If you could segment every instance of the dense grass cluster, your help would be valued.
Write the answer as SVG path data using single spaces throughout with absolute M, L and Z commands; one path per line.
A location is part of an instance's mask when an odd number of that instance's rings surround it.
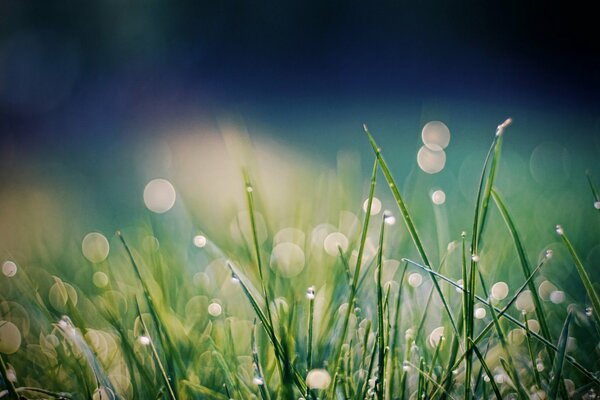
M 529 221 L 516 221 L 495 182 L 507 122 L 499 125 L 483 166 L 471 212 L 470 231 L 456 234 L 447 247 L 433 250 L 426 245 L 436 241 L 421 236 L 415 222 L 410 210 L 373 136 L 364 128 L 375 155 L 367 196 L 344 200 L 361 211 L 354 213 L 340 209 L 325 217 L 317 210 L 293 210 L 294 221 L 271 221 L 249 171 L 244 173 L 245 207 L 224 235 L 207 235 L 214 228 L 197 225 L 185 240 L 165 234 L 160 220 L 116 233 L 110 242 L 110 256 L 77 255 L 82 270 L 67 280 L 51 273 L 57 267 L 4 262 L 0 296 L 0 398 L 197 399 L 330 399 L 521 398 L 525 399 L 594 398 L 600 387 L 600 299 L 577 246 L 563 227 L 556 226 L 558 246 L 530 249 L 520 229 Z M 544 277 L 544 267 L 553 261 L 560 248 L 564 269 L 575 270 L 585 292 L 568 297 L 581 300 L 566 305 L 564 291 Z M 381 204 L 375 193 L 381 186 L 387 186 L 397 210 L 380 212 Z M 596 209 L 600 204 L 592 178 L 588 178 Z M 53 263 L 74 264 L 70 252 Z

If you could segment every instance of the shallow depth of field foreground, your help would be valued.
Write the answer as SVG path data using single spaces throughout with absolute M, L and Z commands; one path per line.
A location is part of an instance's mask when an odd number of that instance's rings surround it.
M 5 197 L 4 204 L 13 205 L 18 212 L 2 211 L 15 229 L 2 249 L 0 284 L 0 399 L 366 399 L 593 399 L 600 390 L 600 218 L 599 177 L 581 167 L 554 144 L 538 144 L 530 155 L 515 154 L 523 137 L 512 134 L 520 122 L 509 119 L 477 136 L 489 149 L 458 165 L 448 126 L 435 120 L 425 124 L 408 170 L 396 168 L 395 149 L 383 146 L 376 131 L 356 127 L 356 138 L 369 153 L 339 152 L 334 167 L 310 160 L 278 144 L 253 142 L 241 129 L 225 126 L 218 137 L 197 142 L 192 135 L 153 150 L 152 160 L 168 159 L 168 175 L 162 170 L 141 183 L 133 215 L 101 215 L 107 223 L 90 224 L 97 211 L 76 188 L 59 195 L 41 192 L 26 197 L 28 204 Z M 110 175 L 114 181 L 134 173 L 124 168 Z M 450 174 L 442 180 L 431 179 L 444 168 Z M 571 162 L 577 166 L 564 176 Z

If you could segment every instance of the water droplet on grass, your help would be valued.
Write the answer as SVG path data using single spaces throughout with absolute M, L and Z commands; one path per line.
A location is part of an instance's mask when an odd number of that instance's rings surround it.
M 207 307 L 208 312 L 211 316 L 216 317 L 220 316 L 222 312 L 222 308 L 221 305 L 215 302 L 209 304 L 208 309 Z
M 564 233 L 564 231 L 561 225 L 556 225 L 556 233 L 560 235 L 563 235 Z
M 485 318 L 486 314 L 486 310 L 485 309 L 480 307 L 480 308 L 475 309 L 474 315 L 476 319 L 481 319 Z
M 315 288 L 314 286 L 310 286 L 307 290 L 306 297 L 310 300 L 314 300 L 315 296 Z
M 586 316 L 591 317 L 593 315 L 593 311 L 592 307 L 587 307 L 585 310 L 585 312 Z
M 205 236 L 201 235 L 195 235 L 193 239 L 193 243 L 196 247 L 201 248 L 205 247 L 207 243 L 207 240 Z
M 314 389 L 325 389 L 330 386 L 331 381 L 331 377 L 329 373 L 324 369 L 314 369 L 309 371 L 306 378 L 306 383 L 309 388 Z

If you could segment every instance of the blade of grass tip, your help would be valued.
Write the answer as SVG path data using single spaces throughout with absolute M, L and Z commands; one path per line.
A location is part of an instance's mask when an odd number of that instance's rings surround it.
M 394 393 L 395 372 L 398 361 L 399 348 L 397 352 L 397 345 L 399 336 L 400 318 L 400 312 L 401 306 L 404 281 L 408 265 L 405 261 L 399 284 L 398 292 L 396 300 L 394 318 L 392 339 L 391 341 L 390 352 L 392 359 L 389 375 L 388 394 L 387 398 L 391 398 L 391 394 Z
M 252 330 L 251 337 L 252 356 L 254 364 L 256 377 L 263 383 L 259 385 L 259 389 L 261 396 L 262 400 L 269 400 L 270 398 L 268 390 L 266 388 L 266 381 L 263 374 L 258 354 L 258 350 L 256 340 L 256 319 L 254 319 L 254 325 Z
M 143 319 L 141 311 L 137 297 L 136 298 L 136 306 L 139 319 L 143 327 L 145 335 L 151 340 L 148 341 L 152 351 L 152 354 L 159 368 L 162 377 L 168 392 L 169 396 L 172 400 L 176 400 L 177 398 L 171 384 L 171 380 L 168 375 L 161 361 L 157 350 L 150 335 L 150 332 Z
M 430 263 L 421 240 L 418 234 L 407 207 L 397 187 L 397 185 L 378 146 L 365 123 L 363 127 L 366 134 L 375 154 L 385 178 L 402 215 L 410 236 L 424 264 L 430 267 Z M 450 308 L 442 292 L 436 279 L 431 276 L 435 289 L 440 297 L 453 329 L 458 337 L 458 330 Z
M 382 276 L 383 250 L 385 219 L 385 214 L 382 219 L 379 240 L 379 247 L 377 255 L 377 304 L 378 326 L 377 340 L 378 344 L 378 367 L 376 385 L 377 399 L 383 399 L 385 376 L 385 344 L 383 298 L 383 292 L 381 280 Z
M 246 194 L 246 198 L 249 214 L 253 245 L 259 274 L 261 289 L 266 305 L 266 312 L 267 320 L 272 329 L 271 329 L 273 337 L 276 338 L 276 335 L 271 311 L 269 295 L 264 278 L 262 260 L 256 225 L 253 194 L 254 191 L 247 171 L 243 169 L 243 173 L 245 184 Z M 282 361 L 279 356 L 284 355 L 280 352 L 276 359 L 277 368 L 283 380 L 283 370 Z
M 495 188 L 492 188 L 491 194 L 509 230 L 515 246 L 525 279 L 528 279 L 531 274 L 531 268 L 515 225 L 511 216 L 500 195 Z M 548 327 L 547 320 L 538 292 L 533 281 L 529 279 L 529 289 L 531 292 L 534 303 L 536 315 L 540 324 L 540 329 L 544 337 L 550 341 L 553 341 Z
M 333 400 L 337 383 L 337 372 L 339 368 L 341 354 L 343 345 L 345 341 L 351 314 L 354 308 L 355 299 L 365 246 L 370 218 L 370 212 L 373 200 L 376 183 L 378 160 L 375 159 L 372 170 L 369 193 L 367 201 L 367 205 L 365 214 L 360 238 L 356 264 L 349 297 L 347 310 L 345 315 L 340 338 L 340 342 L 335 351 L 333 369 L 331 375 L 333 378 L 328 391 L 328 398 Z
M 465 320 L 465 338 L 474 338 L 474 314 L 472 308 L 474 303 L 474 299 L 476 287 L 476 270 L 478 269 L 479 251 L 479 239 L 485 225 L 491 190 L 495 176 L 501 150 L 504 128 L 509 125 L 512 121 L 508 118 L 504 123 L 498 126 L 495 137 L 485 159 L 479 182 L 473 221 L 473 231 L 470 250 L 471 252 L 471 258 L 469 276 L 469 280 L 463 282 L 469 292 L 466 312 L 464 316 Z M 466 357 L 465 398 L 470 398 L 471 394 L 472 352 L 467 340 Z M 486 170 L 491 159 L 491 164 L 486 180 Z
M 566 352 L 567 343 L 570 324 L 573 317 L 573 313 L 569 312 L 562 329 L 560 337 L 559 336 L 557 357 L 555 358 L 553 367 L 552 371 L 553 379 L 550 392 L 549 393 L 549 399 L 552 400 L 556 399 L 558 394 L 561 380 L 562 373 Z
M 598 210 L 600 213 L 600 196 L 593 182 L 590 174 L 589 171 L 586 171 L 586 175 L 594 200 L 594 208 Z
M 483 356 L 478 349 L 475 343 L 472 341 L 472 346 L 473 350 L 480 362 L 485 372 L 489 379 L 489 383 L 490 383 L 495 394 L 498 400 L 502 400 L 502 396 L 498 387 L 494 379 L 494 377 L 485 360 Z
M 587 295 L 591 301 L 594 315 L 594 319 L 598 324 L 598 316 L 600 316 L 600 300 L 596 291 L 584 267 L 582 262 L 569 239 L 561 226 L 557 224 L 556 230 L 570 253 L 574 262 L 578 273 L 587 293 Z
M 19 395 L 18 395 L 15 387 L 13 381 L 9 379 L 5 362 L 1 354 L 0 355 L 0 375 L 2 378 L 6 386 L 9 397 L 13 400 L 19 400 Z

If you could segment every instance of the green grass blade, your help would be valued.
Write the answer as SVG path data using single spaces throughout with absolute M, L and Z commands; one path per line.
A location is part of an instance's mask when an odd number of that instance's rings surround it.
M 136 299 L 136 310 L 140 321 L 143 327 L 145 335 L 150 339 L 149 344 L 151 348 L 154 359 L 158 366 L 166 388 L 168 392 L 169 396 L 172 400 L 176 400 L 177 398 L 174 390 L 171 384 L 171 380 L 168 375 L 161 361 L 157 350 L 155 346 L 149 330 L 145 323 L 143 319 L 138 300 Z
M 254 324 L 251 335 L 251 344 L 253 363 L 254 361 L 255 373 L 256 375 L 263 383 L 259 385 L 259 391 L 263 400 L 269 400 L 270 398 L 269 393 L 266 387 L 267 383 L 262 370 L 258 354 L 258 349 L 256 341 L 256 318 Z
M 600 213 L 600 208 L 596 206 L 600 201 L 600 196 L 593 182 L 590 174 L 588 170 L 586 173 L 587 180 L 594 199 L 594 208 L 596 208 Z
M 563 367 L 565 358 L 570 324 L 573 317 L 573 314 L 569 312 L 562 329 L 560 337 L 559 336 L 557 357 L 555 358 L 553 367 L 552 372 L 553 380 L 551 385 L 551 389 L 549 393 L 549 400 L 555 400 L 558 394 L 560 385 Z
M 332 381 L 328 393 L 328 398 L 333 399 L 337 382 L 337 373 L 339 368 L 342 349 L 346 336 L 351 313 L 354 307 L 355 300 L 362 263 L 370 218 L 370 214 L 376 183 L 378 160 L 375 159 L 373 166 L 367 203 L 361 234 L 355 269 L 350 291 L 348 306 L 345 316 L 340 337 L 340 342 L 336 350 L 334 357 L 334 361 L 332 373 Z
M 430 263 L 421 240 L 418 234 L 407 207 L 397 187 L 397 185 L 382 154 L 380 149 L 368 129 L 364 124 L 364 130 L 372 147 L 390 189 L 397 205 L 401 213 L 412 240 L 424 264 L 430 267 Z M 443 294 L 436 279 L 432 275 L 432 279 L 435 289 L 440 297 L 453 329 L 458 337 L 458 329 L 456 325 L 455 320 Z
M 557 226 L 557 231 L 561 237 L 563 241 L 570 253 L 575 264 L 577 271 L 584 286 L 588 296 L 592 304 L 594 314 L 594 318 L 597 322 L 600 315 L 600 300 L 598 294 L 595 289 L 584 267 L 582 262 L 569 239 L 561 226 Z
M 184 364 L 167 330 L 158 314 L 158 310 L 149 291 L 148 287 L 142 277 L 141 272 L 125 239 L 121 232 L 117 231 L 116 233 L 125 249 L 134 270 L 136 276 L 142 288 L 143 294 L 151 316 L 158 332 L 160 342 L 162 345 L 163 349 L 168 349 L 169 355 L 167 359 L 167 368 L 171 377 L 176 381 L 177 377 L 173 363 L 173 359 L 176 363 L 181 371 L 185 370 Z M 175 387 L 175 394 L 177 394 L 177 388 Z
M 251 306 L 258 317 L 266 333 L 274 348 L 277 359 L 284 359 L 284 350 L 281 344 L 275 334 L 272 326 L 269 322 L 266 315 L 262 310 L 247 284 L 242 278 L 239 272 L 235 270 L 231 262 L 226 263 L 232 274 L 232 278 L 239 282 L 243 292 L 251 305 Z M 295 385 L 301 393 L 306 393 L 306 385 L 303 379 L 294 366 L 290 364 L 290 368 L 293 373 L 293 377 Z
M 378 345 L 378 368 L 376 386 L 377 399 L 383 399 L 385 376 L 385 336 L 383 303 L 382 276 L 383 252 L 384 231 L 385 223 L 385 215 L 382 219 L 379 240 L 379 247 L 377 255 L 377 305 L 378 327 L 377 339 Z
M 399 350 L 397 351 L 399 335 L 400 319 L 400 313 L 404 283 L 404 280 L 409 263 L 405 262 L 401 277 L 399 281 L 399 285 L 395 308 L 393 330 L 393 334 L 391 340 L 390 353 L 392 361 L 389 374 L 388 395 L 389 398 L 391 393 L 394 393 L 395 375 L 396 366 L 400 363 L 397 357 Z
M 509 230 L 515 246 L 525 279 L 528 279 L 531 275 L 531 269 L 524 247 L 520 238 L 513 220 L 503 200 L 495 188 L 493 188 L 491 192 L 494 200 Z M 552 341 L 545 313 L 534 282 L 529 280 L 529 289 L 531 292 L 534 303 L 536 315 L 540 324 L 540 329 L 543 335 L 548 341 Z
M 498 387 L 494 379 L 494 377 L 485 360 L 483 356 L 477 347 L 475 343 L 471 341 L 471 343 L 473 350 L 480 362 L 485 372 L 489 379 L 489 383 L 490 383 L 495 394 L 498 400 L 502 400 L 502 396 Z

